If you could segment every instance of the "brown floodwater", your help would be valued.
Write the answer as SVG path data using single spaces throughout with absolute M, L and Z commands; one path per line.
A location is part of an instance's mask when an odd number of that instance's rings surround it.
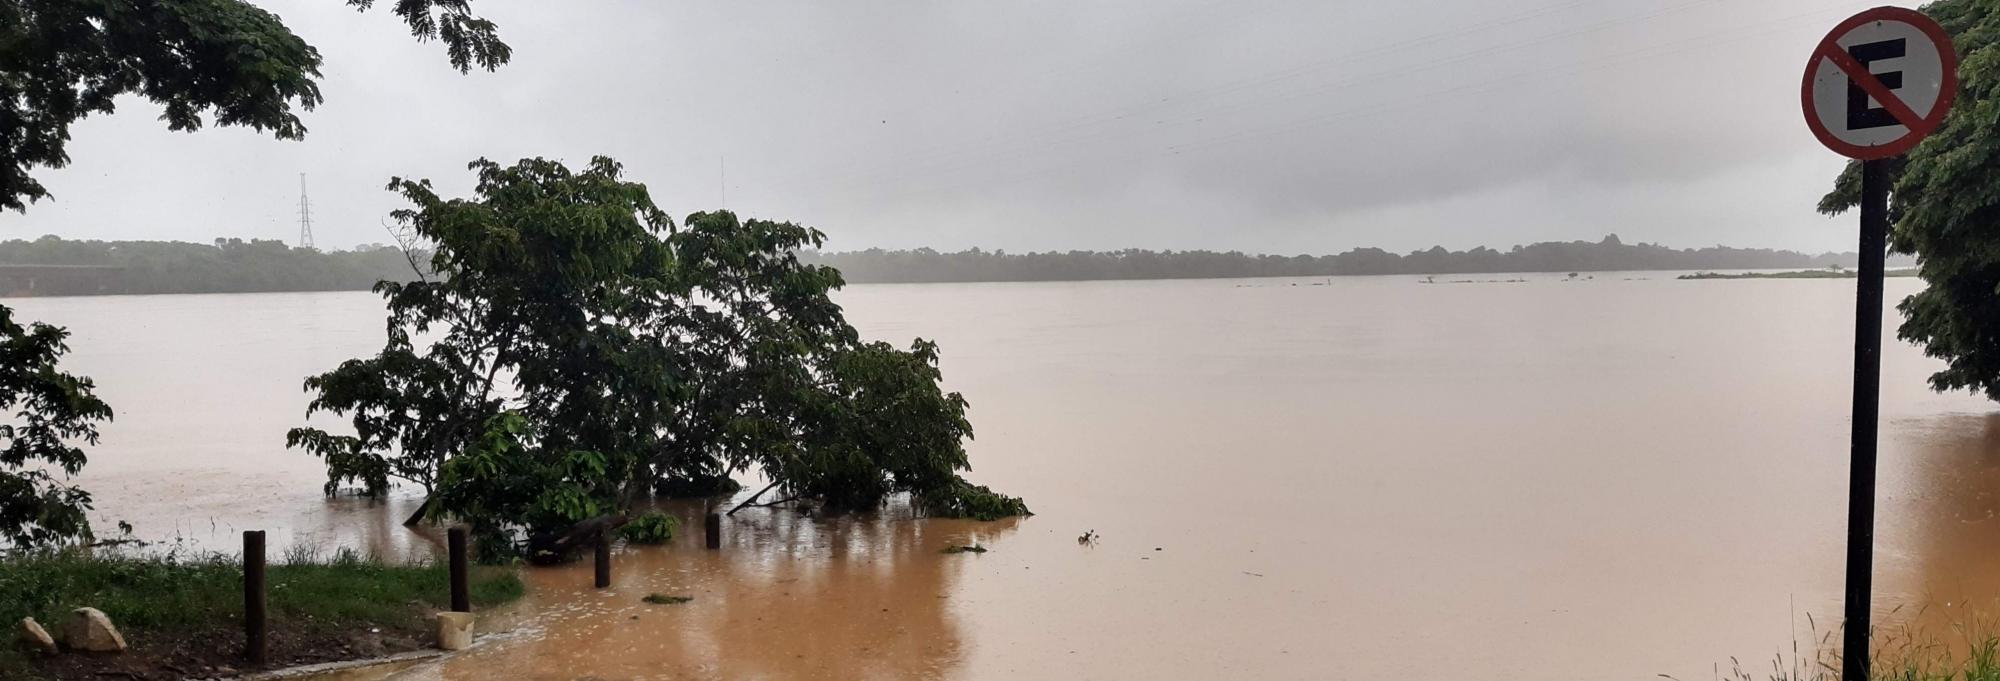
M 906 509 L 827 520 L 762 509 L 732 518 L 724 551 L 700 550 L 698 524 L 670 548 L 620 548 L 612 590 L 591 590 L 588 565 L 528 571 L 529 597 L 482 620 L 493 636 L 469 653 L 401 672 L 405 679 L 1373 678 L 1704 679 L 1735 655 L 1754 667 L 1839 615 L 1853 285 L 1841 280 L 1674 281 L 1667 273 L 1598 274 L 1583 282 L 1529 274 L 1525 283 L 1418 284 L 1416 278 L 854 286 L 838 297 L 867 337 L 903 342 L 916 335 L 940 341 L 947 384 L 971 400 L 973 480 L 1026 497 L 1038 516 L 1001 523 L 911 519 Z M 398 526 L 412 502 L 321 498 L 319 462 L 282 446 L 303 411 L 302 376 L 380 347 L 381 306 L 367 293 L 17 299 L 23 314 L 73 328 L 73 369 L 92 375 L 118 412 L 85 476 L 105 525 L 129 519 L 142 536 L 231 551 L 241 529 L 269 529 L 274 544 L 355 545 L 386 556 L 429 555 L 438 537 Z M 1922 379 L 1939 365 L 1891 337 L 1885 350 L 1877 603 L 1888 621 L 1927 625 L 2000 607 L 2000 410 L 1974 395 L 1930 393 Z M 695 597 L 682 606 L 641 603 L 652 592 Z M 992 551 L 944 556 L 939 549 L 972 542 Z M 1920 282 L 1894 279 L 1890 296 L 1908 295 Z

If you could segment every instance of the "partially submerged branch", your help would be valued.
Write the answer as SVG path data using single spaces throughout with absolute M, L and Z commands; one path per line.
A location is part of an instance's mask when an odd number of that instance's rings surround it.
M 772 489 L 777 487 L 781 483 L 774 481 L 749 497 L 726 513 L 727 516 L 732 516 L 737 512 L 747 507 L 753 506 L 754 502 Z

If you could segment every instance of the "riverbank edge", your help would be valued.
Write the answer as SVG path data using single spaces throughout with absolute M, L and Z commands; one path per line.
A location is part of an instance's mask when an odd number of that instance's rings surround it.
M 335 663 L 364 663 L 390 656 L 422 653 L 433 644 L 435 614 L 449 606 L 449 582 L 445 567 L 435 561 L 390 563 L 344 550 L 325 557 L 311 550 L 294 550 L 268 568 L 270 662 L 251 666 L 242 659 L 242 568 L 232 556 L 213 555 L 186 558 L 170 554 L 146 557 L 93 555 L 71 552 L 0 556 L 0 617 L 7 629 L 0 651 L 0 681 L 67 681 L 115 676 L 132 679 L 269 678 L 262 675 L 297 667 Z M 31 650 L 17 638 L 20 618 L 31 616 L 57 636 L 71 609 L 90 606 L 106 613 L 131 647 L 121 654 L 93 655 L 71 652 L 51 656 Z M 526 590 L 516 567 L 482 566 L 474 571 L 471 588 L 475 610 L 519 599 Z
M 341 673 L 374 670 L 381 667 L 397 667 L 396 671 L 441 658 L 452 653 L 436 649 L 425 649 L 372 658 L 328 662 L 277 669 L 230 677 L 212 677 L 190 681 L 287 681 L 295 679 L 311 679 Z

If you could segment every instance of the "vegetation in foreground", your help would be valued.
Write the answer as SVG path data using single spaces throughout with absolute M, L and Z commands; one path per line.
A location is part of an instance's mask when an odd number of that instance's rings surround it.
M 118 676 L 137 678 L 201 677 L 223 666 L 241 667 L 242 568 L 232 556 L 104 557 L 66 551 L 28 553 L 0 559 L 0 617 L 8 626 L 30 615 L 54 633 L 72 609 L 88 606 L 106 612 L 132 647 L 126 654 L 105 657 L 70 655 L 38 659 L 15 645 L 10 627 L 5 645 L 0 645 L 0 680 Z M 267 569 L 273 666 L 355 658 L 418 648 L 430 643 L 429 614 L 449 607 L 449 577 L 443 563 L 390 564 L 345 550 L 328 555 L 296 549 Z M 513 568 L 481 567 L 472 573 L 471 596 L 475 607 L 491 606 L 520 598 L 525 588 Z
M 52 197 L 32 173 L 67 166 L 71 126 L 87 116 L 112 113 L 126 95 L 143 96 L 165 109 L 159 117 L 170 130 L 191 132 L 208 125 L 245 127 L 283 139 L 301 139 L 307 130 L 296 110 L 311 110 L 323 101 L 318 85 L 322 56 L 274 15 L 245 0 L 193 0 L 165 5 L 137 0 L 73 3 L 0 1 L 0 127 L 0 210 L 26 211 L 28 204 Z M 89 541 L 89 493 L 68 483 L 87 462 L 76 441 L 95 443 L 97 422 L 111 418 L 111 409 L 92 395 L 90 380 L 62 372 L 58 365 L 66 332 L 54 326 L 14 323 L 10 309 L 0 305 L 0 417 L 20 424 L 0 422 L 0 542 L 18 549 Z M 511 49 L 498 38 L 496 25 L 471 13 L 469 0 L 397 0 L 392 11 L 419 41 L 440 41 L 452 66 L 464 73 L 476 66 L 492 71 L 511 59 Z M 347 6 L 366 11 L 376 0 L 347 0 Z
M 1889 214 L 1893 220 L 1888 239 L 1891 254 L 1919 256 L 1918 270 L 1927 285 L 1897 305 L 1904 318 L 1897 337 L 1921 346 L 1927 356 L 1944 360 L 1947 366 L 1930 377 L 1930 385 L 1937 391 L 1968 390 L 2000 401 L 2000 343 L 1993 342 L 2000 325 L 2000 298 L 1993 293 L 2000 280 L 2000 249 L 1995 249 L 1995 219 L 2000 216 L 2000 155 L 2000 88 L 2000 15 L 1989 0 L 1938 0 L 1921 8 L 1949 32 L 1959 55 L 1960 93 L 1941 127 L 1904 156 L 1886 161 L 1891 183 Z M 1818 207 L 1824 214 L 1835 215 L 1857 207 L 1860 197 L 1860 162 L 1850 162 Z
M 1944 626 L 1947 635 L 1906 623 L 1873 629 L 1868 681 L 2000 681 L 2000 620 L 1980 617 L 1965 619 L 1955 617 Z M 1768 665 L 1745 666 L 1733 657 L 1728 667 L 1717 665 L 1712 677 L 1717 681 L 1841 681 L 1842 660 L 1835 631 L 1819 632 L 1816 624 L 1812 652 L 1803 651 L 1796 641 L 1789 656 L 1782 653 L 1773 657 Z M 1661 678 L 1677 681 L 1699 681 L 1660 674 Z

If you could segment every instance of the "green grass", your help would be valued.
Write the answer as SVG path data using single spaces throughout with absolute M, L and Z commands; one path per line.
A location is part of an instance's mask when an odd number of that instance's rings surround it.
M 2000 621 L 1987 618 L 1950 621 L 1943 635 L 1906 624 L 1873 630 L 1869 681 L 2000 681 Z M 1729 669 L 1717 667 L 1713 677 L 1719 681 L 1841 681 L 1841 660 L 1837 632 L 1818 633 L 1815 624 L 1816 642 L 1811 652 L 1802 652 L 1795 641 L 1790 657 L 1780 653 L 1766 666 L 1747 669 L 1733 657 Z M 1674 677 L 1662 674 L 1662 678 L 1684 681 Z
M 7 625 L 7 645 L 0 645 L 0 679 L 12 678 L 5 670 L 25 668 L 19 649 L 11 644 L 13 622 L 30 615 L 54 632 L 73 608 L 88 606 L 104 611 L 136 647 L 156 633 L 164 637 L 240 627 L 242 611 L 242 568 L 235 557 L 94 557 L 73 551 L 0 557 L 0 623 Z M 267 568 L 268 605 L 274 628 L 288 625 L 318 631 L 366 626 L 417 631 L 423 626 L 422 610 L 448 608 L 449 586 L 447 568 L 440 562 L 393 564 L 367 558 L 346 549 L 326 556 L 312 549 L 292 550 Z M 476 606 L 493 605 L 521 597 L 525 586 L 511 568 L 479 567 L 472 572 L 471 597 Z

